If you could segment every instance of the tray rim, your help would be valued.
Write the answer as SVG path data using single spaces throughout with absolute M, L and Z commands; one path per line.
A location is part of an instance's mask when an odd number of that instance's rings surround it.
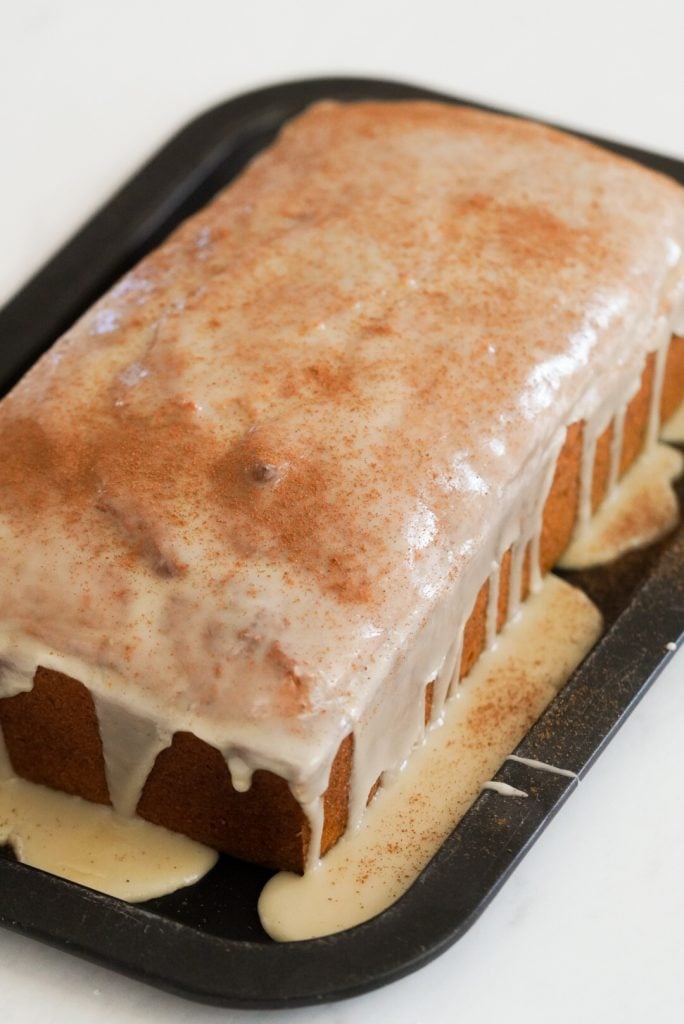
M 415 936 L 418 948 L 398 962 L 375 956 L 373 977 L 367 975 L 369 952 L 397 933 L 397 916 L 420 920 L 437 871 L 448 868 L 456 853 L 451 836 L 403 898 L 377 918 L 335 936 L 303 943 L 269 944 L 226 939 L 153 914 L 144 905 L 130 906 L 5 858 L 0 858 L 0 879 L 6 892 L 0 912 L 0 923 L 180 995 L 224 1006 L 277 1007 L 298 1006 L 356 995 L 402 977 L 431 960 L 460 937 L 479 916 L 546 825 L 577 786 L 577 780 L 551 776 L 538 782 L 540 801 L 520 803 L 514 834 L 527 831 L 523 843 L 505 848 L 494 879 L 462 915 L 458 927 L 440 919 L 441 932 L 428 947 Z M 205 132 L 211 133 L 228 116 L 241 123 L 254 123 L 287 95 L 309 94 L 304 106 L 320 96 L 368 90 L 372 96 L 405 90 L 407 94 L 455 102 L 491 111 L 497 108 L 404 83 L 379 79 L 344 77 L 286 81 L 245 93 L 206 109 L 182 128 L 34 276 L 0 311 L 0 337 L 6 330 L 10 339 L 29 310 L 41 309 L 36 297 L 53 288 L 90 240 L 94 229 L 107 237 L 125 211 L 149 200 L 148 193 L 130 195 L 142 179 L 154 188 L 164 164 L 188 154 Z M 573 678 L 573 689 L 589 670 L 600 671 L 599 651 L 610 650 L 623 631 L 633 629 L 634 606 L 646 591 L 653 607 L 659 607 L 661 631 L 654 630 L 654 647 L 644 651 L 643 677 L 611 727 L 578 769 L 581 778 L 671 657 L 663 644 L 684 634 L 684 621 L 680 621 L 676 637 L 662 591 L 668 579 L 684 564 L 683 545 L 677 555 L 664 557 L 628 607 L 598 643 Z M 128 244 L 132 249 L 141 244 L 140 232 L 154 235 L 156 219 L 163 218 L 171 200 L 182 205 L 198 180 L 217 161 L 217 145 L 208 147 L 199 164 L 172 179 L 172 195 L 157 203 L 142 226 L 135 222 Z M 654 159 L 684 182 L 684 162 L 632 146 L 567 129 L 561 129 L 653 166 Z M 238 945 L 246 956 L 259 959 L 259 966 L 244 985 L 221 987 L 212 971 L 226 974 L 222 958 L 228 951 L 233 962 L 239 957 Z M 487 810 L 502 798 L 484 792 L 465 815 L 471 829 L 487 829 Z M 347 962 L 344 970 L 320 984 L 320 959 L 342 961 L 354 948 L 363 950 L 360 966 Z M 275 962 L 288 984 L 263 993 L 264 959 Z M 532 757 L 538 749 L 534 734 L 558 702 L 556 698 L 515 751 Z M 495 778 L 519 784 L 523 768 L 507 761 Z M 139 939 L 155 931 L 161 959 L 138 948 Z M 62 927 L 46 926 L 40 915 L 44 907 L 60 908 Z M 200 970 L 187 971 L 189 959 L 200 942 Z M 314 964 L 301 971 L 301 950 L 310 957 L 315 947 Z M 0 375 L 10 378 L 18 371 L 2 367 Z M 80 928 L 73 913 L 74 901 L 82 922 Z M 173 965 L 172 978 L 165 965 Z

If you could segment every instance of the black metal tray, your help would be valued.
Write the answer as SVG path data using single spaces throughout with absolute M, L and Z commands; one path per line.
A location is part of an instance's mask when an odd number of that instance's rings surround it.
M 225 857 L 196 886 L 140 905 L 130 905 L 15 862 L 9 849 L 0 849 L 0 923 L 177 994 L 205 1002 L 228 1006 L 277 1007 L 304 1005 L 361 993 L 403 976 L 431 960 L 461 936 L 476 919 L 577 784 L 575 779 L 530 770 L 508 761 L 495 778 L 526 789 L 533 799 L 507 802 L 503 819 L 499 795 L 483 793 L 408 892 L 381 916 L 336 936 L 299 943 L 274 944 L 261 930 L 255 901 L 270 872 Z M 468 102 L 396 82 L 343 78 L 286 83 L 247 94 L 207 111 L 178 133 L 0 312 L 0 390 L 5 390 L 113 281 L 232 178 L 274 136 L 283 122 L 319 98 L 436 98 L 452 102 Z M 607 629 L 602 639 L 518 748 L 518 754 L 565 766 L 582 777 L 672 655 L 666 646 L 684 633 L 684 529 L 680 529 L 663 542 L 621 560 L 609 569 L 573 575 L 605 612 Z M 684 162 L 595 138 L 606 147 L 684 181 Z

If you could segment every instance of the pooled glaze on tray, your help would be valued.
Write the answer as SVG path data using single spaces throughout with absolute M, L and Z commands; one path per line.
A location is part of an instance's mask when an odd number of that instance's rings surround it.
M 193 884 L 213 867 L 217 859 L 216 852 L 186 837 L 137 818 L 122 817 L 108 807 L 37 785 L 13 775 L 0 734 L 0 843 L 9 843 L 20 862 L 130 902 L 147 900 Z
M 387 908 L 406 891 L 458 822 L 482 788 L 490 788 L 504 796 L 528 794 L 499 781 L 489 782 L 506 756 L 515 747 L 599 637 L 602 615 L 582 592 L 549 573 L 541 589 L 526 603 L 524 613 L 506 627 L 495 649 L 484 654 L 449 703 L 442 727 L 432 730 L 395 779 L 375 796 L 359 833 L 347 834 L 325 857 L 317 871 L 300 876 L 284 872 L 274 876 L 266 885 L 259 900 L 259 914 L 266 932 L 280 941 L 303 940 L 341 931 L 367 920 Z M 522 759 L 530 768 L 539 768 L 540 762 Z M 545 770 L 559 771 L 552 766 L 542 765 Z
M 676 527 L 679 517 L 678 501 L 671 482 L 681 474 L 684 463 L 681 453 L 669 445 L 659 444 L 652 446 L 638 459 L 591 520 L 581 528 L 560 561 L 562 568 L 580 569 L 612 561 L 626 552 L 652 543 Z
M 0 523 L 3 647 L 2 696 L 29 689 L 38 663 L 81 679 L 95 696 L 113 805 L 130 812 L 154 758 L 180 727 L 222 750 L 238 788 L 248 788 L 252 771 L 265 767 L 287 778 L 313 823 L 312 858 L 330 764 L 344 735 L 356 734 L 349 824 L 357 825 L 374 779 L 401 764 L 422 732 L 422 694 L 432 680 L 438 718 L 459 664 L 458 640 L 483 581 L 497 578 L 501 556 L 513 545 L 511 615 L 517 611 L 524 550 L 538 538 L 543 505 L 568 424 L 586 420 L 581 519 L 588 516 L 593 445 L 637 388 L 647 352 L 657 352 L 649 443 L 654 443 L 664 362 L 671 332 L 682 328 L 684 207 L 681 189 L 665 179 L 552 130 L 512 119 L 427 103 L 321 105 L 302 116 L 221 197 L 118 283 L 35 367 L 0 408 Z M 533 559 L 532 586 L 541 581 Z

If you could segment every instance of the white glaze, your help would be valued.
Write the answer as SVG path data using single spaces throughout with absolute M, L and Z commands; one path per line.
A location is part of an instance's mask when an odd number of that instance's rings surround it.
M 168 730 L 160 729 L 156 722 L 134 713 L 112 700 L 97 694 L 94 699 L 103 751 L 107 783 L 112 806 L 121 815 L 134 815 L 145 782 L 159 752 L 171 743 L 171 735 Z
M 169 893 L 193 884 L 213 867 L 217 859 L 216 852 L 179 834 L 171 832 L 138 818 L 122 817 L 108 807 L 93 803 L 12 777 L 0 778 L 0 843 L 9 843 L 21 862 L 130 902 L 139 902 Z
M 489 780 L 482 785 L 482 790 L 490 790 L 495 792 L 500 795 L 511 797 L 527 798 L 529 794 L 509 784 L 494 780 Z
M 528 758 L 512 754 L 508 754 L 505 760 L 510 760 L 534 769 L 560 775 L 571 778 L 578 778 L 577 774 L 567 769 L 561 768 L 539 760 Z

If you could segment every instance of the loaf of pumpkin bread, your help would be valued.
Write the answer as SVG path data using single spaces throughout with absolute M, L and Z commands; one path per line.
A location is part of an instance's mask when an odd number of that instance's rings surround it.
M 0 405 L 0 666 L 0 723 L 13 770 L 24 778 L 138 815 L 248 860 L 301 872 L 360 819 L 380 776 L 400 765 L 477 659 L 526 599 L 684 397 L 684 193 L 675 183 L 572 137 L 526 121 L 425 102 L 318 104 L 292 122 L 228 189 L 128 273 L 45 355 Z

